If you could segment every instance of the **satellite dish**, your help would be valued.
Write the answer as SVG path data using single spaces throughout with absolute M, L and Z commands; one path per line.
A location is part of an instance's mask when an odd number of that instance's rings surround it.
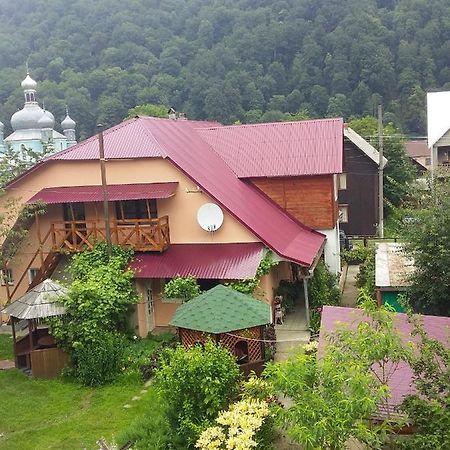
M 224 217 L 223 213 L 220 207 L 213 203 L 206 203 L 199 208 L 197 214 L 197 221 L 203 230 L 211 232 L 215 231 L 220 228 L 223 223 Z

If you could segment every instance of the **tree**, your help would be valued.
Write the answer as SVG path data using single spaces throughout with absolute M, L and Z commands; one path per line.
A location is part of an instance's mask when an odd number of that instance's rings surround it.
M 378 308 L 372 301 L 367 301 L 365 305 L 366 317 L 354 328 L 339 326 L 329 338 L 319 357 L 310 344 L 292 359 L 278 364 L 272 364 L 266 369 L 265 374 L 275 393 L 290 398 L 292 405 L 277 410 L 278 421 L 292 439 L 303 446 L 306 450 L 321 449 L 344 449 L 349 438 L 353 438 L 365 443 L 371 448 L 380 449 L 390 425 L 395 424 L 397 419 L 391 416 L 380 425 L 370 424 L 369 420 L 379 406 L 388 402 L 389 396 L 388 382 L 392 367 L 410 358 L 410 350 L 403 345 L 400 333 L 394 330 L 393 314 L 382 307 Z
M 144 105 L 139 105 L 129 109 L 127 115 L 124 119 L 128 119 L 137 116 L 145 116 L 156 117 L 167 118 L 169 109 L 167 106 L 160 104 L 142 104 Z
M 403 221 L 403 230 L 408 241 L 406 249 L 414 261 L 415 269 L 411 278 L 412 283 L 409 289 L 409 300 L 414 311 L 429 314 L 450 316 L 450 273 L 448 269 L 450 264 L 450 181 L 446 176 L 442 178 L 428 179 L 428 190 L 418 190 L 412 208 L 408 209 L 406 213 L 407 219 Z
M 419 352 L 413 355 L 411 365 L 413 369 L 415 385 L 417 389 L 417 393 L 406 398 L 400 408 L 408 415 L 415 427 L 415 433 L 411 438 L 402 443 L 401 448 L 405 450 L 444 450 L 450 448 L 450 340 L 446 345 L 428 336 L 420 319 L 416 317 L 412 319 L 415 326 L 413 333 L 419 338 Z

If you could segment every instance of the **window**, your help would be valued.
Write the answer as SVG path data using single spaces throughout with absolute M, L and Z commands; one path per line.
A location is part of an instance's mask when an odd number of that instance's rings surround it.
M 339 222 L 342 223 L 348 223 L 348 205 L 341 204 L 340 206 L 339 204 Z
M 137 200 L 119 201 L 115 203 L 116 209 L 116 216 L 118 220 L 156 218 L 158 217 L 157 208 L 157 204 L 156 199 L 151 199 L 147 200 Z
M 341 190 L 346 190 L 347 188 L 347 182 L 346 173 L 341 173 L 343 174 L 338 174 L 338 189 Z
M 234 347 L 234 353 L 236 357 L 238 365 L 239 364 L 244 364 L 249 362 L 248 349 L 248 345 L 247 341 L 241 340 L 237 342 L 236 343 Z
M 425 160 L 425 165 L 431 165 L 431 159 L 430 157 L 426 157 Z
M 7 282 L 9 286 L 14 284 L 12 269 L 2 269 L 1 272 L 1 283 L 3 286 L 6 285 Z
M 38 274 L 39 270 L 38 268 L 30 268 L 28 271 L 29 284 L 31 284 L 36 276 Z

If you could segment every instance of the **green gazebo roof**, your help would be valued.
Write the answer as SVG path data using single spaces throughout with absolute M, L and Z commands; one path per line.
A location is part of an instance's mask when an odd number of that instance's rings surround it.
M 170 325 L 177 327 L 216 334 L 224 333 L 267 324 L 271 322 L 271 309 L 269 305 L 250 296 L 238 292 L 222 285 L 218 285 L 179 307 L 171 320 Z

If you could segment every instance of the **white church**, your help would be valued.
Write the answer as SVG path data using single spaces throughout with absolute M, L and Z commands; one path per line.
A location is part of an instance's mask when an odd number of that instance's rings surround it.
M 27 71 L 27 75 L 21 84 L 24 92 L 25 102 L 23 108 L 13 114 L 10 121 L 13 133 L 4 138 L 4 124 L 0 121 L 0 153 L 6 152 L 8 145 L 15 151 L 21 151 L 24 147 L 38 153 L 49 147 L 54 151 L 61 151 L 77 143 L 76 142 L 75 129 L 76 125 L 75 121 L 71 119 L 66 109 L 66 116 L 60 124 L 64 134 L 60 133 L 54 129 L 55 123 L 55 119 L 52 113 L 40 107 L 37 101 L 36 94 L 37 82 L 31 78 Z

